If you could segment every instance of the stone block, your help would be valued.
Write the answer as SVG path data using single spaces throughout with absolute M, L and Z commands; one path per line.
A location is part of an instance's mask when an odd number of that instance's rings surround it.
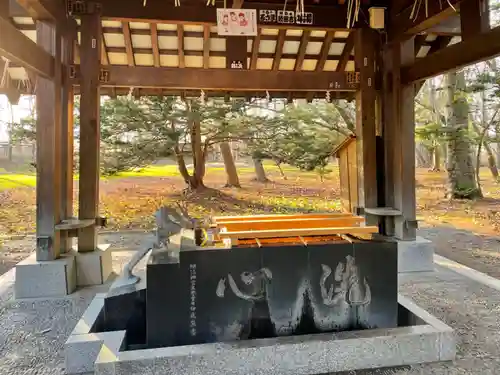
M 434 246 L 432 241 L 425 239 L 421 237 L 417 237 L 415 241 L 397 241 L 398 245 L 398 273 L 413 272 L 425 272 L 434 271 L 434 262 L 433 258 L 434 254 Z
M 102 324 L 105 293 L 96 295 L 73 330 L 64 347 L 65 363 L 66 374 L 79 374 L 91 372 L 95 370 L 95 363 L 99 357 L 109 359 L 113 362 L 106 367 L 114 369 L 114 361 L 117 359 L 116 354 L 122 346 L 125 335 L 125 331 L 102 332 L 97 332 Z M 103 370 L 102 374 L 110 374 L 110 373 Z M 107 365 L 102 365 L 103 369 Z
M 112 253 L 109 245 L 99 245 L 95 251 L 82 253 L 80 252 L 76 254 L 76 264 L 77 286 L 86 286 L 99 285 L 105 283 L 112 272 Z
M 59 259 L 52 261 L 37 261 L 35 252 L 16 265 L 16 269 L 15 292 L 16 298 L 58 297 L 65 296 L 72 293 L 76 288 L 76 276 L 75 253 L 70 252 L 62 255 Z

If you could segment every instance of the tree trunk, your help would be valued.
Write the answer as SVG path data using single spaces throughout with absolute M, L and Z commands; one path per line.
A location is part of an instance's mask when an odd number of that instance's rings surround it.
M 221 154 L 223 158 L 227 179 L 226 187 L 235 187 L 240 188 L 241 186 L 240 184 L 237 170 L 231 150 L 230 144 L 228 142 L 224 142 L 219 145 Z
M 267 178 L 265 170 L 263 166 L 262 161 L 261 159 L 253 158 L 254 167 L 255 169 L 256 179 L 258 182 L 265 183 L 269 181 L 269 179 Z
M 278 168 L 281 176 L 284 180 L 287 180 L 287 177 L 284 172 L 282 168 L 281 169 L 281 164 L 280 162 L 275 160 L 275 164 Z
M 417 167 L 420 168 L 430 168 L 432 167 L 431 158 L 431 153 L 427 147 L 420 143 L 419 142 L 416 146 L 416 153 Z
M 478 158 L 479 162 L 476 168 L 479 168 L 481 165 L 481 146 L 483 146 L 487 154 L 488 158 L 488 166 L 493 177 L 496 182 L 499 178 L 499 173 L 497 165 L 495 156 L 488 139 L 487 138 L 486 133 L 488 132 L 487 125 L 483 124 L 483 132 L 479 129 L 476 123 L 472 121 L 472 124 L 476 133 L 480 136 L 480 141 L 482 144 L 478 146 Z
M 199 120 L 194 120 L 191 124 L 191 142 L 193 162 L 193 176 L 191 177 L 189 187 L 192 189 L 201 189 L 205 187 L 203 181 L 205 174 L 205 167 L 206 157 L 208 146 L 207 144 L 203 145 L 201 137 L 201 124 Z
M 441 161 L 441 147 L 438 143 L 437 145 L 435 145 L 432 151 L 433 160 L 432 171 L 440 171 Z
M 473 199 L 481 196 L 476 180 L 474 167 L 472 161 L 470 140 L 467 133 L 468 129 L 469 108 L 465 94 L 465 80 L 464 71 L 447 73 L 449 116 L 448 126 L 449 130 L 448 137 L 448 161 L 447 166 L 449 186 L 449 192 L 452 198 L 467 199 Z

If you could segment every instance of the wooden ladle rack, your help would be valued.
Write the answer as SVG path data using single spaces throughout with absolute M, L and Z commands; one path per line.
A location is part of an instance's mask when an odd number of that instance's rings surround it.
M 344 213 L 330 213 L 326 214 L 309 214 L 275 215 L 229 216 L 212 218 L 216 233 L 215 242 L 223 242 L 230 246 L 255 245 L 260 246 L 282 244 L 300 244 L 304 245 L 324 242 L 337 241 L 349 236 L 362 237 L 378 232 L 378 226 L 366 226 L 364 217 Z

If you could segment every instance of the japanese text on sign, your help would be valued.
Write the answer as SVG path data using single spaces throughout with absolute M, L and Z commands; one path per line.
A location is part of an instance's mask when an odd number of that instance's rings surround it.
M 190 312 L 190 332 L 191 336 L 195 337 L 197 333 L 196 326 L 196 264 L 190 264 L 189 271 L 190 269 L 190 309 L 189 314 Z
M 288 24 L 313 25 L 313 12 L 297 12 L 286 10 L 278 10 L 280 11 L 263 9 L 259 11 L 259 23 L 273 23 Z

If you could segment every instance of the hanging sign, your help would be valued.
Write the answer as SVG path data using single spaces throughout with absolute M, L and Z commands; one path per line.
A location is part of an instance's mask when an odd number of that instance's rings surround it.
M 217 23 L 218 35 L 235 36 L 253 36 L 257 35 L 257 17 L 255 9 L 239 9 L 221 8 L 217 10 Z
M 264 24 L 272 24 L 276 23 L 281 24 L 285 24 L 312 25 L 314 20 L 314 16 L 312 12 L 296 12 L 289 10 L 277 10 L 259 9 L 259 23 Z

